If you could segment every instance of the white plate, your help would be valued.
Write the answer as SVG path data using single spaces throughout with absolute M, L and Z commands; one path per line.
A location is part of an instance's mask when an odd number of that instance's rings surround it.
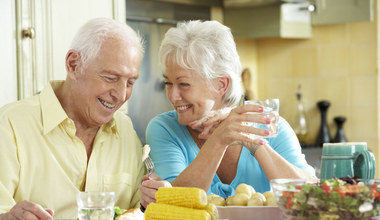
M 280 208 L 276 206 L 217 206 L 219 217 L 220 220 L 240 220 L 255 219 L 264 220 L 268 219 L 269 220 L 273 220 L 282 219 Z

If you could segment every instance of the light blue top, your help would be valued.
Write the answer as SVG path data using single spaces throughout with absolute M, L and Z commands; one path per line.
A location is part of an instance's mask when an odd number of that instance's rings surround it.
M 182 125 L 178 122 L 178 116 L 176 111 L 170 111 L 159 115 L 152 119 L 148 125 L 146 132 L 146 139 L 151 148 L 150 154 L 155 165 L 155 173 L 167 181 L 172 182 L 195 158 L 200 150 L 192 138 L 186 126 Z M 241 183 L 252 185 L 257 192 L 264 192 L 270 190 L 270 184 L 259 164 L 256 159 L 252 156 L 247 148 L 243 147 L 241 153 L 238 165 L 236 176 L 230 185 L 222 183 L 216 174 L 207 193 L 213 193 L 221 196 L 225 198 L 234 195 L 236 187 Z M 276 137 L 267 139 L 271 147 L 284 158 L 291 163 L 312 175 L 315 175 L 314 169 L 308 165 L 303 154 L 302 154 L 300 145 L 294 132 L 286 120 L 280 117 L 279 124 L 279 131 Z

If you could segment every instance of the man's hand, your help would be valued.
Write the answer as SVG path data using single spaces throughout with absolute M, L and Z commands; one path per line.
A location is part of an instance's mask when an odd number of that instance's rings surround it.
M 157 175 L 153 172 L 148 178 L 148 175 L 143 176 L 143 181 L 139 188 L 141 192 L 140 202 L 142 206 L 147 207 L 149 203 L 154 202 L 156 201 L 155 197 L 155 193 L 156 193 L 159 187 L 171 187 L 171 185 L 169 182 L 162 179 Z
M 54 211 L 50 209 L 45 209 L 41 206 L 38 204 L 28 201 L 23 200 L 23 201 L 18 202 L 10 211 L 2 215 L 0 215 L 0 220 L 53 220 Z

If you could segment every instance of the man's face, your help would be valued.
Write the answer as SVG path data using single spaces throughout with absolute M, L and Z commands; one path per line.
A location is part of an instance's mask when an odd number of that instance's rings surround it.
M 96 58 L 91 61 L 83 68 L 79 68 L 78 73 L 76 73 L 74 89 L 74 102 L 75 115 L 79 114 L 79 120 L 82 120 L 81 123 L 89 126 L 99 126 L 110 121 L 115 111 L 121 107 L 131 96 L 133 86 L 139 75 L 139 67 L 141 59 L 139 51 L 137 47 L 121 40 L 108 39 L 103 44 Z

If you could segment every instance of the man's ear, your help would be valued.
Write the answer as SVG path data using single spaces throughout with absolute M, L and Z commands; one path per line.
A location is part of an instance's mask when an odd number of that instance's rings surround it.
M 227 91 L 230 85 L 230 79 L 229 77 L 225 75 L 226 76 L 219 77 L 217 78 L 217 82 L 216 86 L 217 92 L 219 96 L 223 96 Z
M 80 53 L 75 50 L 69 50 L 67 53 L 66 58 L 66 62 L 65 64 L 68 76 L 69 77 L 73 79 L 74 79 L 78 76 L 77 75 L 79 69 L 80 61 Z

